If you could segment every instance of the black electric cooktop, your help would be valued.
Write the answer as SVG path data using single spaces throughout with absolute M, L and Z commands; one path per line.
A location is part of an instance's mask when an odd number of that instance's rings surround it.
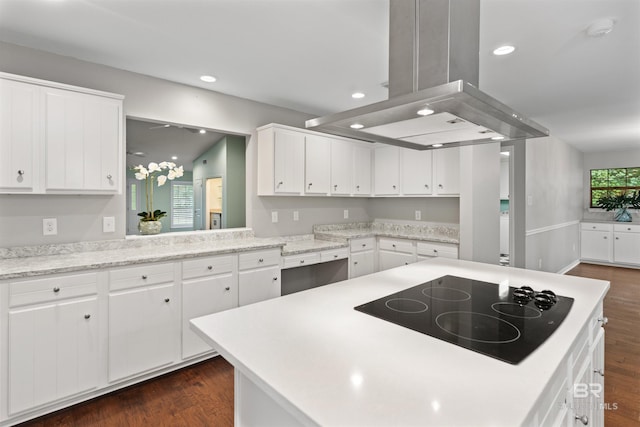
M 447 275 L 355 307 L 356 310 L 416 331 L 512 364 L 518 364 L 538 347 L 557 329 L 571 309 L 574 299 L 557 295 L 547 290 L 536 291 L 526 285 L 519 288 Z

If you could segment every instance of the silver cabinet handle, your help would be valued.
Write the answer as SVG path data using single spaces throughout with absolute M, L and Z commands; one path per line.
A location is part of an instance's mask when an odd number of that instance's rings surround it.
M 60 288 L 58 287 L 54 287 L 53 290 L 54 293 L 58 293 L 60 290 Z
M 279 187 L 279 186 L 283 185 L 283 181 L 279 181 L 281 182 L 278 182 L 277 186 Z
M 596 229 L 596 226 L 592 226 L 592 229 Z
M 609 238 L 607 236 L 603 236 L 603 237 L 605 240 Z
M 631 231 L 631 228 L 629 227 L 626 229 L 629 231 Z
M 170 298 L 166 298 L 163 300 L 167 303 L 170 302 Z
M 619 237 L 615 237 L 615 240 L 619 240 Z
M 443 189 L 443 185 L 441 184 L 440 184 L 437 186 L 441 189 Z
M 25 173 L 25 171 L 23 170 L 19 170 L 17 171 L 18 175 L 23 176 Z
M 359 192 L 360 187 L 358 184 L 356 187 L 357 192 L 358 190 Z
M 143 275 L 141 276 L 143 280 L 146 280 L 148 278 L 147 275 Z
M 603 377 L 604 377 L 604 370 L 602 369 L 595 369 L 593 372 L 598 374 Z
M 366 244 L 363 243 L 362 246 L 363 248 L 366 247 Z
M 109 174 L 106 176 L 108 180 L 111 180 L 112 179 L 112 175 L 110 174 Z
M 423 185 L 426 186 L 424 187 L 428 189 L 429 187 L 429 185 L 428 184 Z
M 358 262 L 356 261 L 354 261 L 354 265 L 358 265 Z
M 230 287 L 225 287 L 225 291 L 230 291 Z
M 261 257 L 258 261 L 260 262 L 258 263 L 263 263 L 264 261 L 263 257 L 262 259 Z
M 392 187 L 395 191 L 396 188 L 396 185 L 392 185 Z
M 575 420 L 579 420 L 583 425 L 588 425 L 589 420 L 587 416 L 586 415 L 578 416 L 580 415 L 575 415 Z
M 90 319 L 91 315 L 89 314 L 85 314 L 84 317 L 84 319 Z
M 312 183 L 309 183 L 308 185 L 308 189 L 310 189 L 312 185 Z
M 334 185 L 334 191 L 336 191 L 338 186 L 339 185 Z
M 391 247 L 396 248 L 396 245 L 394 244 L 391 245 L 393 246 Z
M 273 277 L 273 281 L 277 281 L 278 279 L 278 277 Z
M 304 264 L 305 260 L 300 260 L 300 264 Z
M 336 254 L 335 253 L 334 258 L 338 258 L 338 255 Z
M 603 317 L 599 317 L 597 320 L 599 323 L 600 321 L 602 325 L 600 326 L 605 326 L 608 322 L 608 318 L 604 316 Z
M 212 270 L 213 268 L 213 266 L 212 265 L 208 265 L 207 268 L 208 270 Z

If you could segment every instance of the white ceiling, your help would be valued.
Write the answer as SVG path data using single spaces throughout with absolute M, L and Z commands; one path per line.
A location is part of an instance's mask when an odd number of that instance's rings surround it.
M 381 84 L 388 79 L 388 0 L 0 0 L 0 40 L 128 70 L 318 115 L 335 112 L 386 99 L 387 91 Z M 481 0 L 480 89 L 550 129 L 553 135 L 584 151 L 604 151 L 640 148 L 640 0 Z M 599 18 L 613 18 L 617 23 L 609 35 L 599 38 L 589 38 L 584 30 Z M 505 57 L 492 56 L 493 48 L 507 42 L 517 46 L 516 53 Z M 197 78 L 203 74 L 212 74 L 219 79 L 208 85 Z M 353 100 L 349 95 L 358 89 L 368 95 L 362 100 Z

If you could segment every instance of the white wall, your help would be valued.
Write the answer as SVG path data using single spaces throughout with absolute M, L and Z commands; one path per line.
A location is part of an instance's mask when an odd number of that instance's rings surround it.
M 526 214 L 526 268 L 554 272 L 560 271 L 579 259 L 579 223 L 582 218 L 583 208 L 583 154 L 564 142 L 553 137 L 526 140 L 526 195 L 527 199 Z

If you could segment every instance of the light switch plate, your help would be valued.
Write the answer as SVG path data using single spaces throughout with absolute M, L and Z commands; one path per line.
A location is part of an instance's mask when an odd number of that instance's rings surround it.
M 293 221 L 299 221 L 299 211 L 293 211 Z
M 348 219 L 349 217 L 349 212 L 346 208 L 343 212 L 343 217 L 344 219 Z
M 47 219 L 43 219 L 43 235 L 57 235 L 57 219 L 55 218 L 45 218 Z
M 271 215 L 272 223 L 277 223 L 278 221 L 278 212 L 276 211 L 272 211 Z
M 103 217 L 103 233 L 111 233 L 115 232 L 115 217 Z
M 420 210 L 416 210 L 415 213 L 415 220 L 421 220 L 421 212 Z

